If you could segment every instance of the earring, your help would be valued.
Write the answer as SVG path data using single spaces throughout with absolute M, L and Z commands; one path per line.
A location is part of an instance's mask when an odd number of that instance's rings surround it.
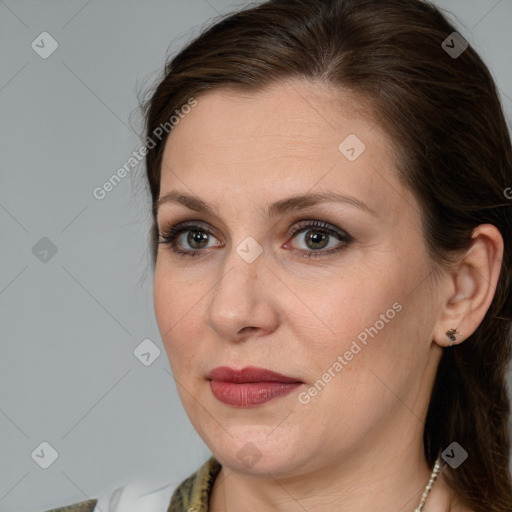
M 452 346 L 454 341 L 456 341 L 457 337 L 461 337 L 462 334 L 456 329 L 452 329 L 454 328 L 450 329 L 445 333 L 446 335 L 450 340 L 450 347 Z

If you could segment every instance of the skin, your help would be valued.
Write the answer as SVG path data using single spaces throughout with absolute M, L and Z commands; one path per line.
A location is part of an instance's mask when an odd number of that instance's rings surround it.
M 184 221 L 202 221 L 213 233 L 198 257 L 175 255 L 170 245 L 159 244 L 154 280 L 154 302 L 157 322 L 181 399 L 191 423 L 222 465 L 210 501 L 210 511 L 260 510 L 265 511 L 412 511 L 418 504 L 431 472 L 424 458 L 422 432 L 436 369 L 448 340 L 444 332 L 453 327 L 464 333 L 457 343 L 464 342 L 482 320 L 495 292 L 504 245 L 497 228 L 484 224 L 475 231 L 473 245 L 451 269 L 440 269 L 429 260 L 421 229 L 421 211 L 413 195 L 396 178 L 390 140 L 356 97 L 325 85 L 294 80 L 251 94 L 225 90 L 211 91 L 197 98 L 199 104 L 170 132 L 163 158 L 160 198 L 173 191 L 194 195 L 211 204 L 215 214 L 198 212 L 171 201 L 160 205 L 157 220 L 160 231 Z M 290 394 L 254 408 L 236 408 L 216 401 L 205 375 L 220 364 L 238 368 L 253 365 L 298 378 L 305 384 Z M 299 393 L 306 391 L 349 349 L 359 333 L 374 325 L 396 302 L 403 307 L 360 350 L 307 405 L 298 400 Z M 375 216 L 353 205 L 329 202 L 269 218 L 265 212 L 270 203 L 290 196 L 330 190 L 356 197 L 374 210 Z M 348 232 L 355 240 L 347 245 L 330 235 L 327 248 L 317 248 L 306 240 L 311 227 L 291 238 L 288 231 L 303 220 L 323 221 Z M 423 512 L 468 511 L 452 496 L 441 473 L 429 496 Z M 337 147 L 350 134 L 355 134 L 367 147 L 355 161 L 349 161 Z M 235 250 L 248 235 L 254 238 L 264 251 L 249 264 Z M 244 463 L 236 454 L 250 441 L 260 457 L 252 466 Z M 180 237 L 182 251 L 198 248 L 186 233 Z M 342 246 L 339 252 L 326 254 L 329 249 Z M 323 254 L 307 258 L 308 250 Z

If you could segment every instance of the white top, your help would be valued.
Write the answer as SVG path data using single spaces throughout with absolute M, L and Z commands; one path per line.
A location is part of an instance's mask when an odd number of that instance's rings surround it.
M 154 484 L 146 482 L 132 482 L 128 484 L 106 492 L 99 496 L 95 508 L 93 512 L 167 512 L 173 492 L 181 482 L 172 482 L 159 487 Z

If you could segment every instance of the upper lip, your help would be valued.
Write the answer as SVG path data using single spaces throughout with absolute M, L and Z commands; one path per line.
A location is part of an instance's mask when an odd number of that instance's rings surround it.
M 289 383 L 302 382 L 298 379 L 293 377 L 289 377 L 267 369 L 250 366 L 238 370 L 225 366 L 222 366 L 212 369 L 206 377 L 210 380 L 214 380 L 237 383 L 264 382 L 280 382 Z

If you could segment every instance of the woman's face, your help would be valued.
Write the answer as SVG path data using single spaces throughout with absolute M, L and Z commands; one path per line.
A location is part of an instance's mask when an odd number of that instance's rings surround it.
M 440 305 L 435 293 L 436 284 L 422 237 L 418 203 L 394 174 L 390 139 L 351 96 L 322 85 L 295 81 L 249 95 L 218 89 L 197 98 L 197 105 L 174 127 L 168 139 L 163 158 L 158 226 L 164 234 L 179 223 L 182 229 L 175 239 L 177 254 L 171 244 L 159 244 L 154 280 L 154 304 L 159 327 L 182 402 L 192 423 L 218 460 L 232 469 L 255 474 L 293 475 L 295 471 L 316 470 L 336 463 L 406 451 L 419 458 L 423 422 L 441 349 L 432 342 Z M 210 371 L 222 365 L 237 370 L 251 366 L 270 370 L 292 378 L 297 384 L 265 384 L 266 376 L 245 374 L 258 384 L 226 384 L 221 376 L 210 382 Z M 177 195 L 192 196 L 195 202 L 176 200 Z M 199 208 L 197 200 L 207 204 L 210 210 Z

